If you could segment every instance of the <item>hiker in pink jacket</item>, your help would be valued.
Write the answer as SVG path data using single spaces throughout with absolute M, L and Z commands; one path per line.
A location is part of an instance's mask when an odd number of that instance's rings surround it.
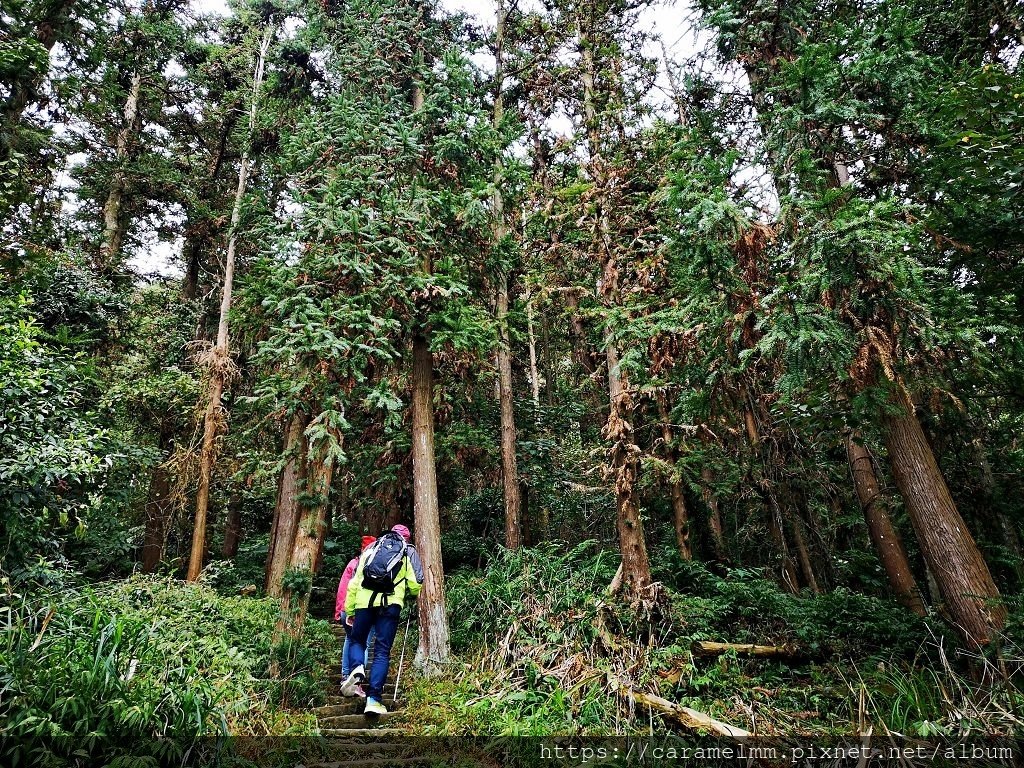
M 350 626 L 346 623 L 345 605 L 348 587 L 357 569 L 359 562 L 359 557 L 355 557 L 347 565 L 340 580 L 336 597 L 335 620 L 340 622 L 345 629 L 346 635 L 342 657 L 342 680 L 346 679 L 351 671 L 347 667 Z M 372 536 L 362 536 L 361 553 L 375 542 L 376 538 Z

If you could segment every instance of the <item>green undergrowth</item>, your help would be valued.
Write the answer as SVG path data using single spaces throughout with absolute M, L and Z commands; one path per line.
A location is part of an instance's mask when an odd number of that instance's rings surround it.
M 411 679 L 405 717 L 412 731 L 439 734 L 548 735 L 664 732 L 674 727 L 632 700 L 622 689 L 654 693 L 732 724 L 767 735 L 817 737 L 848 734 L 871 726 L 917 737 L 1012 734 L 1024 702 L 1015 673 L 1021 656 L 1011 637 L 1005 640 L 1002 663 L 963 654 L 940 622 L 914 616 L 894 603 L 840 589 L 824 595 L 788 595 L 758 571 L 734 569 L 719 575 L 667 552 L 658 554 L 661 598 L 628 606 L 606 594 L 619 558 L 588 543 L 571 548 L 554 543 L 531 549 L 497 554 L 485 569 L 453 573 L 447 584 L 452 644 L 457 660 L 443 679 Z M 797 660 L 748 659 L 732 653 L 716 658 L 696 658 L 690 648 L 698 640 L 790 646 L 800 652 Z
M 4 633 L 0 646 L 0 765 L 63 765 L 71 761 L 101 765 L 110 759 L 166 762 L 185 757 L 196 742 L 226 735 L 254 736 L 311 733 L 315 722 L 300 710 L 322 701 L 325 689 L 321 668 L 332 662 L 336 644 L 325 621 L 308 620 L 303 645 L 272 648 L 271 641 L 279 607 L 275 600 L 220 595 L 210 587 L 167 579 L 136 576 L 122 582 L 30 596 L 8 594 L 3 606 Z M 276 679 L 269 672 L 275 659 L 280 672 Z

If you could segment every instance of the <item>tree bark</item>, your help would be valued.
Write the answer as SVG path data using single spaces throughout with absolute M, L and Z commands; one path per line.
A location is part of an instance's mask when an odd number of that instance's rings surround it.
M 309 418 L 304 412 L 298 411 L 291 417 L 285 441 L 284 454 L 286 461 L 281 473 L 267 560 L 265 589 L 267 596 L 280 597 L 282 592 L 282 578 L 288 568 L 299 522 L 300 510 L 299 498 L 305 483 L 307 443 L 305 433 Z
M 719 506 L 718 498 L 714 491 L 714 472 L 708 467 L 704 467 L 701 471 L 701 492 L 702 498 L 708 510 L 708 521 L 712 547 L 716 558 L 721 561 L 726 560 L 728 552 L 725 542 L 724 533 Z
M 100 255 L 100 269 L 113 269 L 121 255 L 128 225 L 127 218 L 122 214 L 123 198 L 127 188 L 127 176 L 125 165 L 130 157 L 132 145 L 141 128 L 141 119 L 139 105 L 141 95 L 142 73 L 137 71 L 133 76 L 123 112 L 124 122 L 117 135 L 116 144 L 116 161 L 117 169 L 113 176 L 108 196 L 103 208 L 104 232 Z
M 820 594 L 821 590 L 816 577 L 806 542 L 801 529 L 802 523 L 796 515 L 789 515 L 789 521 L 790 525 L 804 582 L 814 594 Z
M 211 349 L 209 398 L 204 421 L 204 431 L 192 544 L 187 580 L 196 581 L 202 571 L 203 555 L 206 548 L 207 517 L 213 468 L 216 457 L 216 439 L 221 429 L 221 415 L 226 426 L 227 416 L 221 404 L 223 392 L 230 374 L 231 366 L 228 332 L 235 263 L 235 254 L 242 201 L 246 190 L 250 161 L 250 153 L 248 145 L 241 157 L 237 184 L 230 224 L 230 231 L 225 262 L 225 271 L 216 345 Z M 257 57 L 254 73 L 249 116 L 249 136 L 255 131 L 259 91 L 263 80 L 266 58 L 274 30 L 269 24 L 265 30 Z
M 498 280 L 497 320 L 499 333 L 497 357 L 498 362 L 501 436 L 502 471 L 505 514 L 505 541 L 507 549 L 516 550 L 521 546 L 521 518 L 522 504 L 519 486 L 519 477 L 517 461 L 517 439 L 513 400 L 511 354 L 508 321 L 509 290 L 507 273 L 502 273 Z
M 900 603 L 918 615 L 924 616 L 926 611 L 902 541 L 892 521 L 875 472 L 871 454 L 865 446 L 858 442 L 854 434 L 849 432 L 845 436 L 847 455 L 858 499 L 864 515 L 870 537 L 894 595 Z
M 232 559 L 236 556 L 241 541 L 242 531 L 241 509 L 243 496 L 240 489 L 236 488 L 231 494 L 227 508 L 222 549 L 222 556 L 226 559 Z
M 692 553 L 689 538 L 689 517 L 685 499 L 682 480 L 673 474 L 670 480 L 674 527 L 677 547 L 681 556 L 684 560 L 692 560 Z M 672 442 L 672 436 L 669 421 L 669 411 L 664 393 L 659 393 L 657 397 L 663 442 L 667 460 L 674 474 L 679 455 Z
M 326 537 L 329 497 L 335 462 L 326 458 L 327 452 L 324 446 L 311 446 L 305 451 L 306 468 L 304 474 L 303 499 L 298 505 L 299 509 L 298 522 L 289 556 L 288 571 L 296 576 L 296 580 L 281 589 L 281 612 L 275 631 L 275 643 L 287 636 L 296 640 L 301 634 L 307 614 L 313 580 Z M 341 441 L 342 435 L 334 435 L 333 439 Z M 297 576 L 305 576 L 300 585 Z
M 173 512 L 173 503 L 171 499 L 171 481 L 169 472 L 162 462 L 173 437 L 173 429 L 166 423 L 161 425 L 159 444 L 161 462 L 154 467 L 146 507 L 146 522 L 142 552 L 142 572 L 152 573 L 162 560 L 166 541 L 167 527 Z
M 903 498 L 925 560 L 937 583 L 947 612 L 953 624 L 968 642 L 981 646 L 989 643 L 1005 623 L 1007 611 L 982 555 L 956 507 L 902 382 L 896 382 L 897 390 L 890 405 L 897 411 L 885 413 L 881 420 L 883 436 L 895 480 Z
M 450 657 L 449 628 L 446 607 L 444 577 L 440 537 L 441 526 L 437 491 L 433 401 L 433 361 L 428 328 L 423 327 L 413 337 L 412 395 L 412 434 L 413 500 L 416 543 L 424 569 L 424 581 L 419 597 L 419 642 L 414 663 L 426 676 L 439 673 Z M 421 111 L 424 104 L 424 93 L 418 79 L 414 84 L 412 95 L 413 112 Z M 421 269 L 428 275 L 433 271 L 429 253 L 423 253 Z M 416 51 L 417 64 L 422 67 L 424 53 L 421 46 Z
M 509 328 L 509 272 L 505 264 L 499 264 L 496 279 L 496 318 L 498 330 L 497 360 L 499 392 L 503 491 L 505 511 L 505 544 L 508 549 L 515 550 L 521 547 L 521 501 L 517 460 L 517 441 L 513 402 L 511 344 Z M 503 0 L 498 0 L 495 42 L 495 94 L 493 112 L 493 126 L 498 131 L 503 118 L 504 106 L 503 92 L 504 86 L 504 37 L 507 13 Z M 502 178 L 500 159 L 495 164 L 492 196 L 493 237 L 496 248 L 500 251 L 508 234 L 508 230 L 504 217 L 504 202 L 501 190 Z
M 412 401 L 412 454 L 414 482 L 414 511 L 416 534 L 416 545 L 422 560 L 425 579 L 419 597 L 420 638 L 415 663 L 428 674 L 435 673 L 449 659 L 450 647 L 440 537 L 440 525 L 437 493 L 434 440 L 433 397 L 433 364 L 428 338 L 421 332 L 413 340 Z
M 539 374 L 534 321 L 534 311 L 531 293 L 527 285 L 526 296 L 527 331 L 530 366 L 530 375 L 531 393 L 533 404 L 535 421 L 539 420 L 540 398 L 540 391 Z

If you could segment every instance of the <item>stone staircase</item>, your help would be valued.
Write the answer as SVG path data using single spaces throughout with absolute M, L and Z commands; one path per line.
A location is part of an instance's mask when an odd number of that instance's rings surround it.
M 391 664 L 382 702 L 388 710 L 387 714 L 379 716 L 367 716 L 363 714 L 366 699 L 342 697 L 340 693 L 341 678 L 339 665 L 333 668 L 328 677 L 330 691 L 327 704 L 314 710 L 320 734 L 332 740 L 355 740 L 369 738 L 393 737 L 403 734 L 403 730 L 387 726 L 396 720 L 402 703 L 400 698 L 396 698 L 395 682 L 398 678 L 403 639 L 399 636 L 392 651 Z M 344 642 L 344 630 L 335 624 L 331 629 L 339 643 L 339 648 Z M 410 651 L 406 648 L 404 667 L 411 666 Z M 360 746 L 379 748 L 387 745 L 372 743 Z M 401 675 L 404 684 L 408 670 L 403 668 Z M 372 644 L 369 656 L 372 664 Z
M 394 727 L 402 716 L 401 692 L 406 689 L 415 649 L 415 639 L 411 636 L 404 640 L 404 633 L 397 636 L 391 659 L 391 664 L 382 702 L 389 711 L 385 716 L 368 717 L 363 714 L 366 699 L 341 697 L 340 692 L 340 664 L 332 668 L 328 676 L 329 694 L 327 704 L 314 710 L 320 735 L 327 745 L 331 759 L 323 762 L 304 762 L 305 768 L 349 768 L 415 765 L 427 766 L 452 764 L 454 741 L 416 738 L 405 728 Z M 468 768 L 497 768 L 502 764 L 491 756 L 482 759 L 468 751 L 459 755 L 459 764 Z M 333 626 L 332 630 L 338 640 L 337 654 L 339 659 L 345 633 L 340 626 Z M 399 677 L 399 665 L 403 666 L 397 698 L 395 684 Z M 402 646 L 405 641 L 409 643 L 403 659 Z

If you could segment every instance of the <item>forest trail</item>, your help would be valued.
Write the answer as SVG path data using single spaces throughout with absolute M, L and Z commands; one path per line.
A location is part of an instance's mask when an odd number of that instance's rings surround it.
M 329 693 L 326 705 L 314 709 L 320 735 L 339 742 L 339 748 L 352 751 L 351 760 L 331 764 L 348 766 L 418 762 L 414 756 L 401 754 L 409 751 L 409 746 L 395 740 L 382 742 L 380 737 L 391 737 L 403 735 L 403 730 L 389 726 L 398 716 L 402 702 L 397 696 L 396 681 L 405 676 L 407 669 L 400 671 L 401 667 L 409 664 L 408 656 L 402 647 L 396 647 L 382 702 L 388 710 L 388 714 L 370 718 L 362 714 L 366 699 L 342 697 L 339 690 L 341 681 L 340 669 L 335 665 L 328 676 Z M 332 631 L 339 642 L 339 651 L 345 640 L 344 629 L 339 625 L 332 625 Z M 372 662 L 372 646 L 370 658 Z

